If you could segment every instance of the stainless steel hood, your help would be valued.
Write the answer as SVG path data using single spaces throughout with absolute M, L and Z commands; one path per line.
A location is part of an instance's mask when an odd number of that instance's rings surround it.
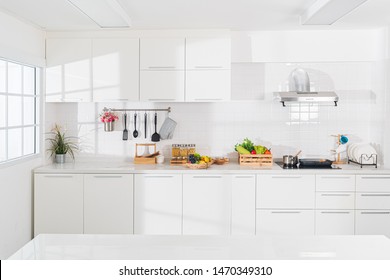
M 286 106 L 286 103 L 328 103 L 337 106 L 337 102 L 340 100 L 336 93 L 331 91 L 317 92 L 310 92 L 310 82 L 309 77 L 307 73 L 304 69 L 298 68 L 291 72 L 289 79 L 289 87 L 290 91 L 286 92 L 276 92 L 275 95 L 284 106 Z

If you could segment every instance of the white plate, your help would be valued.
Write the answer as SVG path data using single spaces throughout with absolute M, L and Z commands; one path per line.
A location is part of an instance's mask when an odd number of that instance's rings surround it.
M 361 144 L 362 143 L 356 143 L 352 149 L 351 152 L 352 158 L 354 161 L 358 161 L 359 157 L 357 156 L 356 151 L 359 147 Z
M 367 155 L 367 157 L 365 156 L 362 157 L 362 162 L 360 163 L 364 164 L 373 163 L 373 159 L 372 158 L 368 159 L 372 154 L 376 154 L 376 150 L 369 144 L 361 144 L 355 149 L 354 150 L 354 156 L 357 160 L 359 163 L 361 155 Z
M 353 143 L 353 144 L 348 145 L 348 148 L 347 153 L 348 157 L 350 160 L 354 160 L 351 152 L 353 148 L 356 144 L 357 143 Z

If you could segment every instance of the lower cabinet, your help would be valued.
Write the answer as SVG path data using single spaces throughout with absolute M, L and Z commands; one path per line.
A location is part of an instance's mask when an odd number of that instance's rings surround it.
M 133 234 L 133 175 L 129 174 L 86 174 L 84 177 L 84 234 Z
M 316 224 L 315 231 L 316 235 L 354 235 L 354 210 L 316 210 L 315 223 Z
M 390 210 L 356 210 L 355 215 L 356 222 L 355 223 L 355 233 L 358 235 L 385 235 L 390 238 Z
M 275 234 L 288 235 L 314 235 L 314 210 L 286 210 L 257 210 L 256 215 L 256 234 L 260 234 L 271 235 Z
M 172 175 L 142 174 L 135 174 L 135 184 L 134 217 L 134 234 L 182 234 L 182 175 L 178 174 Z
M 34 177 L 34 236 L 43 233 L 61 233 L 78 234 L 83 233 L 83 174 L 36 174 Z

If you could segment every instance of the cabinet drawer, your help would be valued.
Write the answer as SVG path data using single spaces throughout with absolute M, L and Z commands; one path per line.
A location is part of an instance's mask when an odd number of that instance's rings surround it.
M 268 235 L 272 234 L 305 235 L 314 235 L 314 210 L 256 210 L 256 234 L 264 234 Z
M 355 203 L 355 197 L 354 193 L 324 192 L 325 193 L 319 192 L 317 193 L 316 194 L 316 208 L 319 209 L 354 209 Z
M 361 211 L 357 210 L 355 213 L 355 234 L 360 235 L 385 235 L 390 238 L 390 211 Z
M 355 175 L 316 175 L 316 191 L 336 191 L 334 192 L 341 191 L 355 191 Z
M 367 192 L 390 192 L 390 175 L 357 175 L 356 178 L 356 191 Z
M 356 209 L 390 209 L 390 193 L 356 193 Z
M 316 224 L 315 231 L 316 235 L 354 235 L 354 210 L 347 211 L 333 210 L 316 210 Z
M 258 175 L 257 185 L 256 206 L 257 208 L 268 209 L 313 209 L 315 204 L 315 175 Z

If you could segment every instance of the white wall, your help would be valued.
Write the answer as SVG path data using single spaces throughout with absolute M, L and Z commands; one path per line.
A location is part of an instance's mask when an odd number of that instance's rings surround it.
M 32 236 L 32 188 L 31 173 L 32 169 L 40 165 L 42 161 L 40 158 L 13 165 L 0 166 L 0 259 L 6 258 L 30 240 Z M 45 41 L 44 43 L 45 33 L 29 25 L 0 12 L 0 57 L 28 64 L 41 66 L 44 65 Z

